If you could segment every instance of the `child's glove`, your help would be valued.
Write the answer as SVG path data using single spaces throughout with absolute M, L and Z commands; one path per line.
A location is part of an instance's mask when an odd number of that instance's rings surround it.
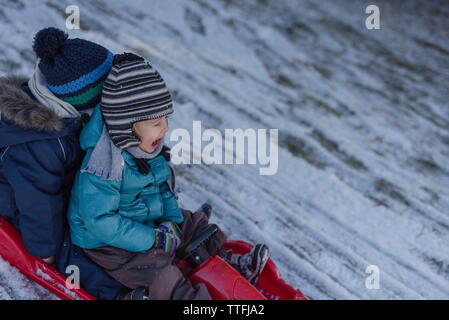
M 174 234 L 179 240 L 181 237 L 181 231 L 176 223 L 175 223 L 171 221 L 164 221 L 159 224 L 157 228 L 161 230 L 162 231 Z
M 152 248 L 156 248 L 161 249 L 168 253 L 171 257 L 175 255 L 176 249 L 178 245 L 179 247 L 180 241 L 180 240 L 175 234 L 161 230 L 160 228 L 155 228 L 155 242 Z

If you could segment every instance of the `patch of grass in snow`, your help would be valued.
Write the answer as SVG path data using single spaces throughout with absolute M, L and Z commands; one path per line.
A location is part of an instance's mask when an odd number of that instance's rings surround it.
M 190 28 L 192 31 L 201 35 L 206 35 L 206 28 L 203 23 L 202 18 L 198 13 L 189 8 L 185 8 L 184 15 L 184 19 L 186 23 Z
M 363 83 L 360 81 L 350 81 L 350 84 L 357 88 L 358 89 L 362 90 L 367 93 L 370 93 L 374 95 L 378 98 L 380 96 L 385 98 L 388 99 L 388 94 L 386 93 L 390 92 L 385 90 L 376 89 L 368 85 Z M 358 65 L 361 69 L 365 69 L 370 65 L 364 65 L 358 64 Z
M 195 2 L 201 6 L 203 10 L 204 9 L 206 10 L 210 13 L 211 13 L 216 16 L 217 14 L 218 16 L 218 11 L 208 3 L 206 1 L 200 0 L 195 0 Z
M 276 218 L 275 216 L 275 221 L 279 222 L 282 226 L 283 228 L 291 230 L 297 230 L 297 228 L 296 226 L 285 219 L 278 216 Z
M 309 65 L 315 70 L 323 77 L 328 80 L 329 80 L 332 78 L 333 72 L 319 64 L 315 63 L 306 63 L 306 65 Z
M 0 287 L 4 289 L 2 290 L 7 294 L 10 299 L 15 299 L 15 294 L 13 288 L 12 288 L 8 285 L 8 281 L 5 275 L 1 274 L 0 275 Z M 2 297 L 2 299 L 6 298 L 7 297 Z
M 2 2 L 2 6 L 3 6 L 11 8 L 18 10 L 21 10 L 25 8 L 25 4 L 22 1 L 18 0 L 10 0 Z
M 382 200 L 377 198 L 374 196 L 367 194 L 365 194 L 365 198 L 366 197 L 374 202 L 376 206 L 383 206 L 387 208 L 389 208 L 389 206 L 386 202 Z
M 408 109 L 414 113 L 415 114 L 427 120 L 435 125 L 440 128 L 446 130 L 449 126 L 449 122 L 440 116 L 436 115 L 430 108 L 430 107 L 424 104 L 413 104 L 406 102 L 404 102 L 399 105 Z
M 35 59 L 36 61 L 36 56 L 33 50 L 31 49 L 21 49 L 23 50 L 19 50 L 18 52 L 23 60 L 25 61 L 34 63 Z
M 419 171 L 423 171 L 426 173 L 435 174 L 439 173 L 441 174 L 443 170 L 432 160 L 423 159 L 419 158 L 414 158 L 409 160 L 419 169 Z
M 209 89 L 210 93 L 221 103 L 226 106 L 226 105 L 234 107 L 238 112 L 245 115 L 250 119 L 258 123 L 263 123 L 262 119 L 254 114 L 254 112 L 250 112 L 245 108 L 235 104 L 223 95 L 219 93 L 216 89 Z
M 432 257 L 424 256 L 424 259 L 431 267 L 436 273 L 442 276 L 446 279 L 449 280 L 449 261 L 446 261 L 442 260 Z
M 275 78 L 275 80 L 279 85 L 288 87 L 293 88 L 301 88 L 301 86 L 300 85 L 295 83 L 287 76 L 283 74 L 278 74 Z
M 284 22 L 283 24 L 275 23 L 273 26 L 281 33 L 287 38 L 291 41 L 294 42 L 312 37 L 315 41 L 318 37 L 317 33 L 310 28 L 307 24 L 300 21 L 296 19 L 292 21 Z M 284 17 L 287 19 L 290 17 Z
M 308 102 L 313 106 L 311 107 L 316 108 L 323 112 L 327 115 L 333 115 L 339 118 L 343 116 L 343 112 L 339 110 L 337 110 L 324 101 L 316 97 L 308 95 L 304 95 L 304 99 L 306 103 Z
M 117 18 L 115 19 L 120 19 L 122 18 L 121 11 L 116 9 L 116 7 L 108 7 L 107 2 L 108 1 L 94 0 L 80 0 L 80 2 L 83 2 L 92 7 L 93 10 L 89 10 L 93 13 L 97 12 L 100 13 L 105 16 L 112 17 Z M 82 6 L 79 7 L 82 8 Z
M 319 169 L 323 169 L 327 167 L 326 163 L 320 159 L 320 157 L 314 148 L 306 143 L 305 141 L 300 138 L 293 136 L 289 134 L 284 136 L 285 135 L 279 134 L 279 145 L 281 148 L 285 148 L 294 156 L 302 158 L 310 164 Z
M 447 145 L 449 145 L 449 136 L 444 135 L 440 134 L 438 134 L 438 136 L 441 142 L 442 142 Z
M 206 63 L 216 68 L 226 72 L 232 75 L 233 76 L 238 76 L 238 71 L 232 66 L 223 66 L 216 62 L 212 60 L 205 57 L 200 57 L 202 56 L 198 57 Z M 240 76 L 239 78 L 241 78 Z
M 50 8 L 54 9 L 64 20 L 68 17 L 67 16 L 65 12 L 65 8 L 49 1 L 48 1 L 44 3 L 46 4 L 45 5 Z M 81 19 L 80 21 L 80 27 L 81 25 Z
M 361 161 L 357 159 L 352 155 L 348 155 L 345 151 L 341 150 L 337 142 L 333 141 L 325 136 L 320 130 L 314 129 L 312 132 L 311 136 L 320 143 L 320 145 L 328 151 L 339 159 L 345 164 L 359 171 L 368 171 L 367 166 Z
M 176 89 L 172 89 L 174 90 L 170 90 L 170 93 L 174 102 L 178 104 L 185 104 L 191 101 L 189 98 L 178 90 Z
M 418 44 L 428 48 L 436 51 L 444 55 L 449 55 L 449 50 L 445 49 L 434 43 L 430 42 L 426 40 L 420 39 L 416 37 L 414 37 L 414 39 Z
M 222 123 L 222 119 L 220 118 L 208 111 L 204 108 L 200 106 L 198 106 L 199 115 L 198 113 L 199 118 L 198 119 L 202 121 L 203 124 L 205 129 L 209 129 L 210 128 L 214 129 L 219 127 Z
M 379 179 L 375 181 L 375 187 L 376 191 L 380 192 L 401 203 L 408 207 L 408 206 L 412 205 L 411 204 L 401 192 L 400 192 L 398 187 L 384 179 Z
M 20 69 L 21 65 L 18 63 L 14 61 L 7 59 L 0 59 L 0 70 L 1 70 L 7 74 L 9 73 L 13 73 L 15 70 Z
M 259 42 L 254 50 L 254 52 L 267 71 L 271 78 L 279 85 L 287 88 L 296 89 L 302 89 L 303 87 L 297 82 L 296 82 L 280 70 L 280 65 L 287 64 L 291 65 L 289 61 L 282 57 L 279 53 L 275 51 L 264 43 Z
M 430 194 L 430 201 L 432 202 L 436 202 L 440 200 L 440 196 L 433 190 L 425 186 L 424 186 L 420 188 L 427 193 L 429 196 Z
M 10 21 L 6 15 L 3 9 L 1 7 L 0 9 L 0 21 L 10 22 L 8 21 Z

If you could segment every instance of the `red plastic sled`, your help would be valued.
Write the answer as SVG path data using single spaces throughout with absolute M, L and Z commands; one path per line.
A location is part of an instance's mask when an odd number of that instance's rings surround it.
M 219 256 L 208 258 L 198 266 L 191 271 L 186 261 L 181 260 L 176 263 L 185 273 L 193 284 L 204 282 L 213 300 L 307 300 L 301 292 L 294 289 L 282 280 L 279 272 L 274 263 L 269 259 L 255 286 L 252 285 L 224 261 Z M 66 285 L 66 277 L 39 258 L 33 256 L 26 251 L 20 233 L 9 223 L 0 216 L 0 255 L 18 269 L 25 275 L 63 300 L 95 300 L 96 298 L 82 289 L 68 289 Z M 243 241 L 228 241 L 225 249 L 231 249 L 236 253 L 248 253 L 253 246 Z
M 10 223 L 0 217 L 0 255 L 18 269 L 25 275 L 60 298 L 66 300 L 93 300 L 97 299 L 82 289 L 75 289 L 69 290 L 66 285 L 66 277 L 41 259 L 30 254 L 26 250 L 20 234 Z
M 193 284 L 201 283 L 205 284 L 211 296 L 215 300 L 307 300 L 300 290 L 295 290 L 282 279 L 276 266 L 270 258 L 259 277 L 257 282 L 254 287 L 239 273 L 222 259 L 217 256 L 214 257 L 208 257 L 202 264 L 186 274 Z M 224 245 L 227 250 L 232 249 L 234 253 L 243 254 L 250 252 L 253 247 L 251 244 L 241 241 L 229 241 Z M 184 261 L 177 263 L 181 270 L 185 267 Z

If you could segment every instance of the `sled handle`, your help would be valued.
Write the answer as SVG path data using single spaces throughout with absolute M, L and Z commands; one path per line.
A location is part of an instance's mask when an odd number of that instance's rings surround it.
M 182 259 L 187 261 L 189 265 L 193 268 L 197 267 L 209 257 L 209 254 L 206 249 L 205 245 L 208 241 L 214 234 L 218 232 L 218 226 L 215 224 L 211 224 L 204 232 L 199 235 L 188 244 L 185 248 L 181 254 L 183 257 Z

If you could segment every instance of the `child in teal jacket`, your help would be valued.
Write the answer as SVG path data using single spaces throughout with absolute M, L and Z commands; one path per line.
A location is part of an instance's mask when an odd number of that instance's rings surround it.
M 146 175 L 140 174 L 133 157 L 129 152 L 121 151 L 121 156 L 123 160 L 122 177 L 115 179 L 112 175 L 108 178 L 94 174 L 89 164 L 97 142 L 102 133 L 103 125 L 100 108 L 96 108 L 91 119 L 81 133 L 80 142 L 82 148 L 86 153 L 81 168 L 85 168 L 77 175 L 74 187 L 72 191 L 69 213 L 72 232 L 72 239 L 78 246 L 89 249 L 108 245 L 136 252 L 144 252 L 153 247 L 156 239 L 154 229 L 158 222 L 169 221 L 180 225 L 184 220 L 174 195 L 169 186 L 171 175 L 170 169 L 166 160 L 161 154 L 147 161 L 152 170 Z M 106 157 L 108 153 L 102 153 L 99 157 Z
M 173 110 L 171 97 L 160 74 L 144 59 L 133 54 L 127 53 L 114 56 L 113 67 L 104 84 L 101 106 L 96 108 L 80 136 L 81 147 L 86 153 L 80 170 L 77 174 L 70 201 L 68 215 L 73 243 L 82 248 L 89 258 L 102 267 L 112 277 L 130 289 L 135 289 L 128 294 L 126 298 L 175 299 L 211 299 L 203 283 L 193 287 L 173 262 L 177 248 L 186 244 L 194 234 L 198 234 L 208 226 L 206 215 L 199 211 L 194 214 L 179 208 L 174 190 L 174 172 L 169 162 L 168 148 L 163 145 L 164 136 L 168 130 L 167 117 Z M 259 244 L 252 253 L 244 256 L 234 255 L 223 248 L 227 237 L 220 230 L 210 242 L 209 253 L 223 257 L 254 283 L 268 259 L 268 247 Z

